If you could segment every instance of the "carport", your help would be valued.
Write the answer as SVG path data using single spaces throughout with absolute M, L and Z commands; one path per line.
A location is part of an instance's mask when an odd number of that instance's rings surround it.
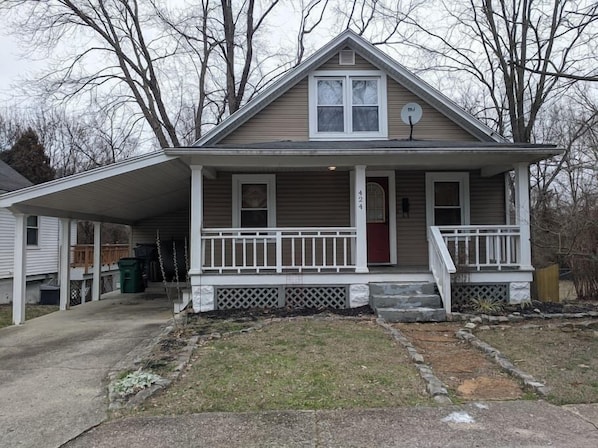
M 188 207 L 190 200 L 191 171 L 188 165 L 175 156 L 168 156 L 162 151 L 123 160 L 114 164 L 0 195 L 0 206 L 8 209 L 14 214 L 16 221 L 14 248 L 13 303 L 13 324 L 23 324 L 25 317 L 26 257 L 26 216 L 31 215 L 49 216 L 60 218 L 60 241 L 59 284 L 68 286 L 70 282 L 70 229 L 72 220 L 85 220 L 94 222 L 94 248 L 92 302 L 100 299 L 101 251 L 101 223 L 115 223 L 133 226 L 140 221 L 156 216 L 162 216 Z M 66 310 L 69 305 L 69 288 L 61 287 L 60 292 L 60 310 Z

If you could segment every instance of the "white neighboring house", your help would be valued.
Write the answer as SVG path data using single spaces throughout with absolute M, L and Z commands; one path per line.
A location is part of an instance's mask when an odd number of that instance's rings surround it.
M 59 222 L 58 218 L 31 215 L 27 217 L 27 242 L 26 299 L 27 303 L 38 303 L 40 299 L 40 285 L 47 283 L 52 279 L 57 278 L 59 258 Z M 15 221 L 14 215 L 7 208 L 0 208 L 0 303 L 10 303 L 13 299 L 13 280 Z M 0 194 L 31 186 L 32 183 L 5 163 L 0 160 Z

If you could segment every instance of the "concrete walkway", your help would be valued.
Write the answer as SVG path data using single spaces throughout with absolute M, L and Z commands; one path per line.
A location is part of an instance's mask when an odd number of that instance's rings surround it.
M 555 447 L 596 448 L 598 444 L 598 405 L 581 405 L 574 408 L 559 407 L 535 401 L 481 403 L 458 406 L 422 407 L 367 410 L 329 411 L 293 411 L 235 414 L 217 413 L 162 417 L 129 418 L 103 424 L 67 444 L 64 448 L 105 448 L 120 447 L 135 448 L 184 447 L 212 448 L 291 447 L 295 448 L 352 447 L 376 448 L 389 447 L 481 447 L 485 448 L 504 447 Z
M 100 301 L 77 306 L 68 311 L 56 312 L 27 322 L 22 326 L 0 329 L 0 447 L 57 447 L 107 418 L 106 378 L 108 372 L 131 351 L 159 333 L 161 328 L 171 317 L 171 305 L 165 298 L 148 292 L 141 294 L 113 295 Z

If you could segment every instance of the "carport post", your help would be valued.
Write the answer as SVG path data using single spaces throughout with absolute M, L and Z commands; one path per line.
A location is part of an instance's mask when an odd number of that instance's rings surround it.
M 13 212 L 16 222 L 14 244 L 13 265 L 13 324 L 19 325 L 25 322 L 26 300 L 26 260 L 27 256 L 26 233 L 26 215 Z
M 101 222 L 94 222 L 94 239 L 93 262 L 92 296 L 92 301 L 99 301 L 101 292 L 101 249 L 102 251 L 101 242 Z
M 71 221 L 67 218 L 61 218 L 60 221 L 61 239 L 60 250 L 60 272 L 59 276 L 60 290 L 60 310 L 66 310 L 70 305 L 70 225 Z

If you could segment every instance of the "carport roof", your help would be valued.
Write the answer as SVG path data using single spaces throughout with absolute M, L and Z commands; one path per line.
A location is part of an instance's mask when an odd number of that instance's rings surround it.
M 47 216 L 129 224 L 152 216 L 161 215 L 188 207 L 190 195 L 190 171 L 188 166 L 176 157 L 167 155 L 162 151 L 129 159 L 107 166 L 0 195 L 0 207 L 6 207 L 15 212 Z

